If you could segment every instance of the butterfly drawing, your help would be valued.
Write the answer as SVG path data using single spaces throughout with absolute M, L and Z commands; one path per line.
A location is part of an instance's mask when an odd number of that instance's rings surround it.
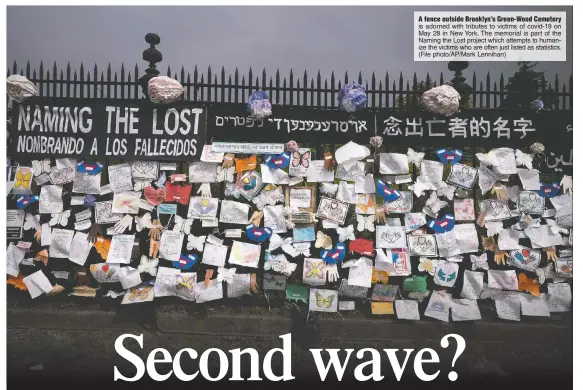
M 331 237 L 320 231 L 318 231 L 316 240 L 315 245 L 316 248 L 331 249 L 333 248 Z M 273 236 L 272 239 L 273 241 Z
M 220 165 L 218 165 L 217 168 L 217 175 L 216 180 L 217 182 L 221 182 L 226 181 L 232 183 L 234 182 L 235 167 L 234 166 L 229 168 L 224 168 Z
M 23 227 L 25 231 L 35 228 L 33 229 L 39 230 L 40 228 L 39 216 L 33 216 L 32 214 L 26 213 L 25 216 L 25 221 Z
M 143 301 L 148 298 L 149 295 L 152 290 L 153 286 L 149 286 L 145 287 L 137 287 L 131 288 L 128 295 L 128 300 L 138 302 Z
M 34 175 L 35 177 L 39 176 L 44 173 L 48 173 L 47 174 L 51 172 L 50 159 L 46 159 L 41 161 L 37 160 L 32 160 L 32 166 L 34 171 Z
M 147 228 L 149 229 L 152 228 L 151 214 L 150 213 L 146 213 L 141 217 L 136 216 L 134 218 L 136 225 L 136 231 L 139 232 Z
M 282 287 L 284 286 L 284 282 L 282 281 L 278 281 L 278 277 L 277 279 L 275 275 L 266 275 L 264 278 L 264 284 L 273 285 L 274 285 L 277 287 Z
M 310 164 L 311 155 L 311 151 L 307 151 L 301 154 L 297 151 L 296 151 L 292 153 L 292 167 L 297 167 L 301 166 L 305 168 L 308 168 Z
M 472 270 L 474 271 L 478 269 L 489 270 L 488 260 L 487 257 L 487 253 L 482 253 L 480 256 L 470 255 L 470 259 L 472 263 Z
M 327 308 L 331 308 L 335 298 L 335 295 L 333 294 L 327 297 L 322 296 L 322 295 L 317 292 L 315 292 L 316 298 L 316 303 L 318 307 Z
M 207 236 L 195 236 L 191 234 L 188 234 L 188 238 L 187 249 L 190 250 L 195 250 L 199 252 L 203 252 L 204 249 L 204 245 L 207 239 Z
M 453 273 L 446 274 L 443 269 L 440 268 L 437 275 L 440 280 L 444 282 L 449 282 L 453 281 L 456 277 L 456 272 L 451 272 Z
M 71 214 L 71 210 L 67 210 L 60 213 L 51 214 L 51 218 L 49 222 L 49 226 L 54 226 L 58 224 L 64 227 L 68 225 L 68 220 Z
M 338 241 L 343 242 L 347 240 L 351 240 L 351 241 L 356 239 L 354 232 L 354 226 L 350 225 L 346 227 L 340 227 L 336 228 L 338 235 L 339 236 Z
M 310 279 L 318 279 L 322 280 L 324 277 L 324 270 L 325 266 L 324 262 L 318 261 L 314 261 L 306 260 L 305 262 L 304 277 Z
M 538 278 L 538 280 L 541 285 L 544 284 L 547 279 L 554 279 L 555 275 L 553 271 L 553 264 L 554 263 L 550 262 L 544 267 L 535 269 L 535 272 Z
M 434 218 L 436 218 L 438 213 L 442 208 L 447 206 L 447 202 L 443 201 L 441 201 L 438 197 L 436 192 L 432 192 L 424 207 L 423 208 L 423 212 L 429 215 Z
M 194 291 L 195 287 L 195 276 L 197 275 L 186 276 L 178 274 L 177 276 L 176 274 L 176 287 L 178 290 L 183 289 L 187 290 L 191 295 Z
M 31 185 L 32 174 L 31 172 L 25 173 L 24 174 L 21 170 L 17 170 L 15 176 L 16 179 L 14 184 L 14 188 L 20 188 L 25 190 L 29 190 Z
M 176 214 L 175 219 L 175 224 L 173 228 L 174 233 L 175 232 L 182 232 L 186 234 L 189 234 L 191 230 L 194 219 L 184 219 Z
M 138 267 L 138 272 L 143 273 L 147 273 L 151 275 L 152 276 L 156 276 L 157 271 L 157 267 L 159 263 L 159 260 L 155 258 L 154 259 L 150 259 L 146 256 L 142 255 L 141 258 L 140 263 Z
M 367 231 L 374 232 L 375 230 L 374 219 L 375 215 L 365 216 L 361 215 L 357 215 L 357 223 L 358 221 L 357 229 L 360 233 L 364 230 L 369 230 Z
M 426 154 L 423 152 L 415 152 L 412 148 L 408 148 L 407 156 L 409 163 L 415 164 L 419 169 L 420 167 L 421 162 Z

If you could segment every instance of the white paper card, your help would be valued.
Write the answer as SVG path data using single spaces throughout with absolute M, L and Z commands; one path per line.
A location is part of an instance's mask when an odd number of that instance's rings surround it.
M 406 154 L 392 153 L 381 153 L 380 156 L 379 166 L 381 174 L 386 174 L 393 175 L 404 174 L 409 173 L 408 159 Z
M 520 321 L 521 305 L 521 301 L 518 296 L 518 293 L 511 294 L 502 294 L 499 298 L 495 300 L 495 305 L 498 317 L 502 319 L 510 320 L 515 321 Z
M 396 300 L 395 302 L 396 314 L 398 319 L 415 320 L 420 320 L 420 317 L 418 305 L 418 300 Z
M 12 276 L 17 277 L 19 273 L 19 266 L 20 262 L 24 259 L 26 252 L 16 246 L 11 242 L 8 247 L 6 254 L 7 270 L 7 274 Z
M 375 187 L 374 178 L 372 174 L 366 174 L 365 176 L 361 176 L 356 178 L 355 185 L 355 192 L 358 194 L 375 194 Z
M 517 168 L 517 172 L 522 184 L 523 189 L 528 190 L 540 190 L 540 182 L 539 171 L 535 169 L 529 169 Z
M 181 249 L 183 245 L 184 234 L 180 232 L 176 232 L 168 230 L 162 232 L 160 241 L 159 256 L 160 258 L 172 261 L 179 261 Z
M 40 270 L 28 276 L 23 278 L 23 281 L 27 287 L 28 291 L 33 299 L 41 295 L 41 294 L 51 292 L 53 288 L 49 280 L 41 270 Z
M 70 250 L 69 260 L 81 266 L 84 265 L 93 246 L 93 244 L 88 241 L 88 234 L 80 232 L 76 232 L 73 238 Z
M 108 173 L 109 183 L 111 190 L 115 193 L 133 190 L 132 181 L 132 173 L 130 164 L 126 163 L 115 165 L 110 165 L 108 168 Z
M 141 192 L 125 191 L 127 192 L 121 192 L 115 193 L 113 197 L 112 210 L 113 213 L 130 214 L 138 214 L 140 202 Z
M 303 177 L 307 177 L 307 172 L 309 168 L 311 159 L 311 149 L 307 148 L 299 148 L 298 151 L 293 152 L 291 157 L 288 171 L 290 176 Z
M 39 199 L 39 214 L 49 214 L 61 212 L 63 211 L 63 199 L 62 192 L 63 188 L 58 185 L 46 185 L 41 187 Z
M 131 171 L 133 179 L 147 180 L 151 181 L 158 178 L 158 173 L 159 167 L 158 162 L 154 161 L 133 161 L 131 164 Z
M 60 229 L 52 229 L 52 237 L 50 246 L 49 251 L 49 256 L 53 258 L 68 258 L 70 253 L 70 249 L 74 233 L 76 233 L 72 230 Z
M 232 245 L 229 259 L 229 263 L 231 264 L 255 268 L 257 268 L 260 259 L 261 249 L 261 245 L 250 244 L 237 241 L 233 241 L 233 245 Z
M 196 286 L 195 293 L 195 297 L 196 303 L 201 303 L 214 300 L 223 299 L 223 292 L 222 283 L 216 279 L 212 279 L 210 283 L 208 289 L 205 285 L 205 282 L 198 282 Z
M 352 286 L 358 286 L 370 288 L 371 286 L 373 260 L 363 257 L 356 261 L 357 266 L 351 266 L 349 272 L 348 280 L 348 284 Z
M 247 225 L 249 216 L 248 217 L 250 207 L 248 204 L 232 201 L 227 200 L 223 200 L 222 202 L 220 215 L 219 220 L 220 223 L 237 224 Z
M 106 261 L 107 262 L 119 264 L 129 264 L 131 260 L 131 256 L 135 237 L 134 235 L 124 235 L 120 234 L 112 237 L 110 247 L 108 253 L 108 257 Z M 163 251 L 160 247 L 160 253 Z
M 488 287 L 495 289 L 509 290 L 514 291 L 518 289 L 518 282 L 515 270 L 502 271 L 504 270 L 488 270 Z
M 306 182 L 334 182 L 334 170 L 329 171 L 324 168 L 324 160 L 312 160 L 307 170 L 307 177 Z M 262 170 L 262 176 L 263 174 L 263 168 Z
M 376 248 L 406 248 L 407 246 L 405 227 L 401 226 L 383 226 L 376 226 Z
M 41 230 L 41 246 L 47 246 L 51 245 L 52 241 L 52 229 L 48 223 L 46 223 L 42 225 Z
M 312 200 L 312 190 L 308 188 L 297 188 L 299 189 L 290 188 L 289 204 L 291 208 L 310 208 Z
M 284 213 L 284 205 L 278 205 L 276 206 L 265 206 L 263 210 L 264 214 L 264 227 L 268 227 L 272 229 L 274 233 L 287 233 L 287 227 L 285 218 Z
M 161 297 L 170 296 L 174 295 L 174 286 L 175 276 L 181 273 L 181 270 L 176 268 L 162 267 L 158 267 L 157 273 L 155 281 L 154 290 L 155 297 Z
M 525 294 L 521 293 L 519 297 L 521 304 L 521 309 L 522 315 L 529 316 L 544 316 L 549 317 L 550 313 L 546 301 L 545 294 L 541 294 L 540 296 L 534 296 L 529 294 Z
M 546 295 L 549 312 L 567 312 L 571 311 L 572 298 L 572 294 L 570 286 L 568 283 L 557 283 L 553 284 L 547 284 L 548 294 Z
M 481 316 L 478 305 L 476 300 L 466 299 L 452 299 L 451 303 L 452 321 L 466 321 L 481 320 Z
M 232 283 L 227 283 L 227 296 L 230 298 L 235 298 L 250 294 L 250 274 L 234 274 Z
M 207 242 L 205 246 L 202 259 L 202 263 L 205 264 L 214 266 L 219 267 L 224 267 L 229 246 L 211 244 Z
M 464 273 L 463 286 L 460 294 L 462 298 L 473 299 L 479 299 L 484 286 L 483 277 L 484 279 L 484 274 L 481 272 L 475 272 L 466 270 Z
M 451 295 L 443 291 L 434 290 L 430 298 L 426 309 L 424 314 L 425 316 L 434 318 L 445 322 L 449 322 L 449 312 L 451 305 Z
M 75 174 L 75 180 L 73 181 L 73 185 L 72 192 L 77 193 L 100 195 L 101 193 L 101 173 L 94 175 L 83 174 L 83 173 L 77 171 Z

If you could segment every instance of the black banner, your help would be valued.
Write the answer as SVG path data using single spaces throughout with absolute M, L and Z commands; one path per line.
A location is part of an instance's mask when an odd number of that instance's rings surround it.
M 418 112 L 398 111 L 387 109 L 380 109 L 377 114 L 377 134 L 383 136 L 385 143 L 400 145 L 414 145 L 444 147 L 465 147 L 469 146 L 484 147 L 498 147 L 505 146 L 517 148 L 530 145 L 535 142 L 540 142 L 549 147 L 554 148 L 571 149 L 573 142 L 571 134 L 573 111 L 544 111 L 528 110 L 476 109 L 464 110 L 450 118 L 437 117 L 425 112 Z
M 341 144 L 352 141 L 368 144 L 370 137 L 375 136 L 375 122 L 374 113 L 368 109 L 354 113 L 350 113 L 337 110 L 313 109 L 302 107 L 293 107 L 273 106 L 271 116 L 262 120 L 255 121 L 250 117 L 245 103 L 236 104 L 228 103 L 216 103 L 208 105 L 208 114 L 207 127 L 209 139 L 216 141 L 224 141 L 284 143 L 290 140 L 298 142 L 307 142 L 313 145 L 328 144 Z
M 105 158 L 139 160 L 164 160 L 179 161 L 198 160 L 205 142 L 205 126 L 206 114 L 202 105 L 190 102 L 179 102 L 168 105 L 155 105 L 147 100 L 123 100 L 34 98 L 13 106 L 10 142 L 8 152 L 9 157 L 65 157 L 91 159 Z

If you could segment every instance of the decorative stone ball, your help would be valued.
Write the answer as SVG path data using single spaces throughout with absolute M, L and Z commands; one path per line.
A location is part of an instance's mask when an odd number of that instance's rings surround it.
M 33 83 L 24 76 L 15 74 L 8 77 L 7 80 L 7 93 L 10 98 L 20 103 L 29 98 L 38 95 L 38 91 L 34 83 Z
M 424 92 L 419 102 L 420 106 L 431 113 L 442 115 L 449 117 L 455 114 L 458 110 L 461 97 L 459 93 L 451 86 L 447 85 L 441 85 Z
M 530 149 L 533 153 L 537 154 L 542 153 L 545 151 L 545 147 L 542 143 L 538 142 L 534 142 L 530 147 Z
M 272 106 L 269 100 L 269 95 L 264 91 L 260 90 L 252 93 L 248 100 L 248 110 L 254 119 L 263 119 L 270 116 L 272 113 Z
M 184 91 L 183 86 L 178 81 L 166 76 L 159 76 L 151 79 L 148 83 L 148 95 L 151 101 L 155 103 L 164 104 L 171 103 L 180 99 Z
M 356 84 L 346 84 L 338 93 L 338 102 L 341 109 L 348 112 L 354 112 L 363 109 L 367 107 L 368 99 L 367 95 L 362 85 Z

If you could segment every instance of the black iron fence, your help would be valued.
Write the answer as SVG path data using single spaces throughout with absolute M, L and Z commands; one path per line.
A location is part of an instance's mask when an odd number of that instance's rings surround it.
M 258 74 L 251 69 L 246 73 L 235 70 L 234 74 L 226 74 L 224 67 L 217 74 L 210 67 L 205 71 L 200 71 L 196 65 L 191 73 L 182 66 L 179 72 L 173 72 L 169 66 L 165 74 L 179 81 L 185 88 L 185 100 L 191 101 L 244 103 L 253 91 L 260 89 L 267 90 L 274 104 L 334 108 L 337 103 L 337 93 L 344 83 L 356 82 L 365 86 L 369 99 L 369 105 L 373 107 L 386 107 L 406 109 L 416 103 L 418 97 L 426 90 L 447 82 L 449 78 L 440 73 L 437 81 L 428 74 L 423 79 L 414 74 L 412 81 L 404 80 L 402 72 L 398 77 L 392 77 L 387 73 L 383 76 L 378 76 L 373 72 L 369 79 L 364 79 L 360 71 L 355 80 L 345 72 L 343 76 L 339 76 L 332 72 L 329 78 L 324 76 L 318 71 L 316 76 L 309 76 L 306 70 L 300 76 L 290 70 L 289 74 L 284 74 L 277 70 L 275 76 L 267 75 L 265 68 Z M 83 63 L 77 71 L 68 64 L 64 70 L 58 68 L 56 61 L 52 67 L 47 67 L 41 62 L 38 68 L 33 68 L 29 62 L 22 68 L 15 62 L 6 75 L 20 74 L 25 76 L 37 85 L 40 96 L 57 97 L 119 99 L 135 99 L 144 98 L 139 80 L 142 74 L 137 64 L 131 69 L 121 65 L 119 72 L 112 69 L 110 63 L 104 71 L 96 65 L 91 69 L 85 68 Z M 478 81 L 474 72 L 469 84 L 472 88 L 470 106 L 476 108 L 499 108 L 508 96 L 522 93 L 505 90 L 508 80 L 501 74 L 499 78 L 491 77 L 488 72 L 485 80 Z M 547 103 L 548 109 L 567 110 L 572 108 L 572 75 L 567 82 L 561 81 L 557 74 L 552 83 L 542 78 L 539 93 Z

